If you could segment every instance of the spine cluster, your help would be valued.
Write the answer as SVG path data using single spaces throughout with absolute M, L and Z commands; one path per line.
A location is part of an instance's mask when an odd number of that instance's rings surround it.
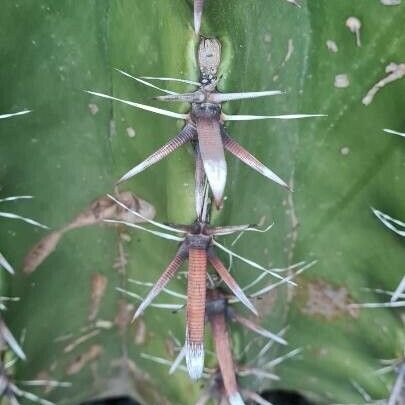
M 185 121 L 183 129 L 172 139 L 122 176 L 118 183 L 127 181 L 187 143 L 191 143 L 195 157 L 195 198 L 196 220 L 191 224 L 170 226 L 147 220 L 159 230 L 147 230 L 167 239 L 179 242 L 177 253 L 136 310 L 134 319 L 140 316 L 175 275 L 184 262 L 188 261 L 185 344 L 171 369 L 172 373 L 185 356 L 189 376 L 195 380 L 206 376 L 204 369 L 204 331 L 206 321 L 211 326 L 218 365 L 217 371 L 211 377 L 212 382 L 201 403 L 211 398 L 228 401 L 231 405 L 244 404 L 244 398 L 263 404 L 268 403 L 256 393 L 239 388 L 237 376 L 241 369 L 245 376 L 259 372 L 250 366 L 239 367 L 234 361 L 232 342 L 228 333 L 229 323 L 235 322 L 252 331 L 278 344 L 287 345 L 282 335 L 268 331 L 255 322 L 238 314 L 230 305 L 241 301 L 256 317 L 258 313 L 251 300 L 266 293 L 279 285 L 286 283 L 294 284 L 292 278 L 313 264 L 299 263 L 291 267 L 297 271 L 288 277 L 284 277 L 277 271 L 265 267 L 228 249 L 215 239 L 220 236 L 249 231 L 266 232 L 250 224 L 214 226 L 210 225 L 210 209 L 222 209 L 227 178 L 227 166 L 225 158 L 225 150 L 260 174 L 291 191 L 289 185 L 267 166 L 256 158 L 230 136 L 225 126 L 226 121 L 234 121 L 266 119 L 297 119 L 321 116 L 317 114 L 297 114 L 266 116 L 248 115 L 227 115 L 222 112 L 222 102 L 283 94 L 278 90 L 250 92 L 221 93 L 217 91 L 218 73 L 221 60 L 221 43 L 215 38 L 201 37 L 197 53 L 200 78 L 198 82 L 174 78 L 152 77 L 137 78 L 123 71 L 119 72 L 166 94 L 154 98 L 162 101 L 190 103 L 190 113 L 182 114 L 130 101 L 93 91 L 88 93 L 104 98 L 118 101 L 133 107 Z M 255 295 L 248 296 L 235 280 L 217 254 L 218 249 L 224 251 L 231 257 L 241 260 L 262 272 L 268 273 L 278 281 Z M 197 86 L 195 91 L 181 94 L 160 88 L 153 84 L 153 80 L 180 81 Z M 194 21 L 197 35 L 201 24 L 203 1 L 195 0 Z M 272 379 L 278 378 L 267 371 L 261 370 L 262 376 Z M 212 275 L 209 271 L 209 265 L 216 271 Z M 227 291 L 219 285 L 225 284 Z

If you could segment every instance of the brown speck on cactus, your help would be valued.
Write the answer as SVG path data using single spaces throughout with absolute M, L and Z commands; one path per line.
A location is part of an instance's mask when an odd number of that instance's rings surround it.
M 24 260 L 23 271 L 27 274 L 34 272 L 42 263 L 56 248 L 60 240 L 65 233 L 74 229 L 103 223 L 103 219 L 112 218 L 129 222 L 145 222 L 138 216 L 130 216 L 127 211 L 116 205 L 108 196 L 103 196 L 93 201 L 90 206 L 85 208 L 73 221 L 64 226 L 60 229 L 52 232 L 43 238 L 29 251 Z M 155 214 L 155 209 L 151 204 L 144 200 L 127 191 L 122 191 L 117 193 L 118 199 L 148 219 L 152 219 Z
M 121 336 L 126 332 L 127 328 L 131 323 L 133 316 L 134 309 L 134 305 L 130 303 L 123 299 L 119 299 L 117 302 L 117 311 L 114 319 L 114 323 L 117 327 Z
M 363 97 L 362 103 L 367 106 L 372 102 L 376 94 L 384 87 L 388 84 L 398 80 L 405 76 L 405 63 L 391 63 L 386 66 L 385 71 L 388 75 L 382 79 L 377 82 L 368 92 L 364 98 Z
M 96 329 L 91 331 L 80 336 L 70 343 L 64 347 L 63 352 L 65 353 L 69 353 L 75 350 L 77 347 L 98 335 L 101 331 L 101 329 Z
M 24 217 L 13 213 L 7 212 L 0 212 L 0 218 L 13 219 L 20 220 L 24 222 L 44 229 L 48 229 L 48 227 L 30 218 Z M 14 274 L 14 270 L 10 263 L 6 259 L 0 252 L 0 268 L 4 268 L 8 272 L 11 274 Z M 0 199 L 0 203 L 4 203 L 11 202 L 19 200 L 31 199 L 34 197 L 25 195 L 23 196 L 16 196 L 8 197 Z M 13 114 L 11 115 L 16 115 L 25 114 L 26 112 Z
M 67 375 L 74 375 L 78 373 L 87 365 L 97 360 L 102 354 L 103 350 L 101 345 L 96 344 L 91 346 L 84 352 L 77 356 L 73 361 L 69 363 L 65 370 Z
M 322 280 L 317 280 L 306 284 L 305 301 L 300 311 L 308 316 L 321 317 L 329 321 L 347 315 L 358 319 L 360 310 L 353 306 L 353 300 L 345 286 L 335 287 Z
M 88 317 L 88 321 L 94 321 L 98 314 L 100 307 L 101 301 L 106 292 L 108 281 L 107 277 L 99 273 L 93 273 L 91 276 L 91 282 L 90 280 L 91 289 L 90 300 L 91 298 Z
M 134 344 L 138 346 L 146 344 L 147 334 L 146 324 L 143 319 L 138 319 L 136 323 L 135 322 L 134 335 Z

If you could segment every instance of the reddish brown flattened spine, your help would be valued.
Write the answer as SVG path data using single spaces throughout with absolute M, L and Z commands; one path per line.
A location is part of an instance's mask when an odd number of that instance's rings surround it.
M 196 124 L 198 136 L 198 141 L 201 155 L 206 175 L 208 179 L 217 205 L 220 205 L 222 200 L 226 182 L 227 169 L 220 129 L 220 124 L 214 116 L 212 119 L 204 118 L 200 118 L 196 119 Z
M 179 251 L 172 260 L 167 267 L 164 272 L 160 277 L 153 288 L 157 288 L 159 293 L 173 277 L 176 272 L 185 260 L 184 253 L 181 251 Z
M 238 394 L 238 388 L 235 373 L 234 365 L 226 322 L 224 314 L 219 314 L 211 316 L 210 320 L 215 346 L 216 353 L 227 397 L 231 398 Z
M 125 181 L 139 173 L 158 162 L 176 150 L 181 146 L 192 140 L 196 135 L 196 130 L 193 125 L 186 124 L 180 132 L 179 134 L 149 156 L 143 161 L 134 167 L 123 176 L 119 179 L 118 183 Z
M 205 180 L 206 182 L 203 163 L 198 144 L 197 144 L 195 148 L 195 159 L 196 163 L 195 170 L 195 205 L 196 209 L 197 217 L 200 218 L 203 212 L 204 198 Z
M 181 246 L 175 256 L 161 276 L 159 278 L 140 305 L 134 315 L 133 319 L 137 318 L 146 308 L 152 301 L 162 290 L 173 277 L 177 271 L 184 261 L 186 256 L 184 246 Z
M 257 170 L 262 170 L 262 163 L 239 144 L 227 135 L 222 133 L 223 144 L 226 149 L 240 159 L 245 163 L 251 167 Z
M 202 12 L 204 0 L 195 0 L 195 7 L 196 11 L 201 13 Z
M 291 190 L 290 186 L 282 179 L 262 163 L 229 136 L 223 128 L 222 133 L 223 144 L 225 148 L 231 153 L 238 158 L 244 163 L 266 177 L 280 185 L 290 190 Z
M 189 250 L 189 261 L 187 299 L 187 318 L 188 342 L 194 345 L 202 345 L 204 337 L 205 312 L 206 292 L 206 278 L 207 258 L 206 251 L 201 249 L 191 248 Z
M 208 258 L 210 262 L 225 283 L 232 291 L 239 300 L 251 310 L 254 314 L 258 315 L 257 311 L 253 305 L 249 300 L 243 291 L 220 260 L 214 252 L 211 247 L 208 252 Z
M 204 118 L 199 118 L 196 120 L 196 124 L 201 155 L 203 159 L 203 161 L 209 159 L 216 161 L 221 161 L 225 160 L 223 146 L 220 129 L 220 125 L 214 116 L 212 119 Z

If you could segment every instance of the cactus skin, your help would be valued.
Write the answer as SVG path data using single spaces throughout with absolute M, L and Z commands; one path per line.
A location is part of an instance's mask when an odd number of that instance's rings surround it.
M 400 40 L 392 40 L 405 21 L 403 6 L 385 7 L 376 1 L 358 0 L 303 2 L 300 9 L 280 0 L 236 0 L 205 3 L 201 33 L 219 36 L 224 46 L 220 91 L 262 90 L 274 83 L 274 88 L 289 90 L 288 94 L 269 100 L 248 100 L 225 107 L 227 113 L 245 112 L 263 114 L 304 110 L 330 114 L 328 119 L 308 122 L 250 122 L 229 125 L 233 136 L 260 159 L 271 162 L 283 178 L 293 177 L 296 192 L 289 200 L 287 192 L 278 189 L 230 158 L 225 209 L 213 218 L 219 223 L 250 223 L 265 215 L 268 222 L 276 219 L 276 228 L 266 234 L 244 236 L 236 245 L 239 253 L 278 265 L 316 257 L 320 263 L 306 275 L 290 302 L 285 290 L 277 290 L 272 301 L 262 304 L 263 325 L 277 331 L 285 324 L 291 325 L 286 337 L 292 347 L 304 347 L 303 360 L 287 362 L 277 370 L 283 380 L 273 386 L 299 391 L 321 403 L 363 402 L 349 380 L 358 381 L 374 399 L 389 397 L 383 382 L 393 384 L 393 376 L 377 380 L 370 373 L 379 367 L 378 359 L 398 357 L 405 338 L 397 310 L 360 310 L 358 319 L 344 311 L 327 318 L 327 302 L 318 301 L 317 311 L 307 305 L 312 291 L 348 291 L 353 302 L 376 300 L 373 293 L 361 291 L 362 287 L 393 289 L 402 277 L 403 243 L 387 232 L 370 213 L 370 204 L 397 218 L 405 218 L 401 198 L 404 186 L 403 141 L 382 135 L 382 128 L 404 129 L 402 105 L 405 81 L 398 81 L 381 90 L 367 108 L 361 104 L 362 98 L 384 73 L 385 62 L 403 59 Z M 0 30 L 1 78 L 0 108 L 29 105 L 34 111 L 23 120 L 3 120 L 1 130 L 0 179 L 5 195 L 29 193 L 37 198 L 24 214 L 58 228 L 98 196 L 111 191 L 113 182 L 135 161 L 139 161 L 180 129 L 173 121 L 114 104 L 102 103 L 79 90 L 93 88 L 142 103 L 157 93 L 112 73 L 114 66 L 134 74 L 197 78 L 194 53 L 195 39 L 192 26 L 192 2 L 156 0 L 147 2 L 93 0 L 86 2 L 40 0 L 34 3 L 4 3 L 0 17 Z M 72 232 L 43 266 L 30 278 L 14 277 L 1 289 L 25 298 L 11 307 L 6 322 L 17 334 L 27 327 L 27 339 L 24 346 L 29 362 L 18 365 L 18 379 L 31 378 L 59 360 L 51 377 L 65 381 L 66 371 L 79 353 L 99 354 L 95 362 L 99 379 L 95 380 L 89 363 L 69 378 L 75 385 L 68 391 L 53 390 L 46 398 L 62 404 L 119 393 L 132 395 L 142 403 L 189 403 L 191 395 L 197 398 L 200 388 L 178 373 L 169 379 L 166 370 L 139 357 L 140 350 L 163 356 L 167 329 L 181 337 L 185 327 L 181 317 L 153 310 L 125 333 L 125 322 L 99 334 L 70 353 L 63 353 L 64 343 L 52 343 L 55 338 L 87 325 L 91 275 L 96 271 L 108 278 L 107 291 L 101 303 L 99 318 L 114 321 L 121 298 L 113 288 L 126 282 L 112 267 L 117 255 L 117 233 L 109 228 L 91 228 Z M 188 224 L 194 219 L 193 155 L 185 148 L 127 185 L 134 193 L 154 204 L 159 220 Z M 126 275 L 152 282 L 175 251 L 175 247 L 148 235 L 131 233 L 132 241 L 123 245 L 129 256 Z M 1 229 L 2 253 L 14 263 L 21 262 L 27 250 L 39 239 L 40 231 L 15 223 Z M 362 47 L 358 49 L 344 23 L 351 14 L 362 20 Z M 233 273 L 242 286 L 258 274 L 236 262 Z M 136 366 L 123 375 L 118 371 L 124 347 Z M 351 85 L 344 90 L 332 86 L 336 74 L 348 73 Z M 268 382 L 251 381 L 250 389 L 270 388 Z M 290 38 L 295 48 L 290 59 L 283 64 Z M 241 331 L 233 334 L 242 346 L 250 337 Z M 326 40 L 336 41 L 338 53 L 327 51 Z M 98 113 L 92 116 L 88 104 L 98 104 Z M 129 138 L 127 128 L 134 128 L 137 136 Z M 177 282 L 178 290 L 184 292 L 184 279 Z M 4 237 L 8 229 L 16 234 L 12 239 Z M 179 105 L 177 112 L 186 112 L 186 106 Z M 176 84 L 172 90 L 188 90 Z M 147 331 L 142 337 L 142 321 Z

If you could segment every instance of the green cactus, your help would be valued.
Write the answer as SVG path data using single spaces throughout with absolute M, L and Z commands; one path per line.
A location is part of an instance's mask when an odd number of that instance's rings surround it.
M 403 278 L 404 241 L 378 222 L 370 206 L 397 218 L 405 218 L 401 200 L 404 190 L 404 140 L 384 133 L 386 127 L 403 133 L 403 46 L 404 4 L 389 7 L 376 0 L 302 1 L 300 9 L 283 0 L 206 0 L 200 34 L 218 38 L 223 45 L 220 91 L 286 90 L 286 94 L 266 99 L 240 101 L 223 106 L 226 113 L 262 114 L 317 113 L 329 116 L 305 121 L 255 121 L 228 125 L 233 137 L 294 186 L 294 194 L 283 190 L 228 156 L 228 179 L 224 209 L 214 214 L 214 224 L 275 223 L 270 232 L 245 234 L 232 249 L 264 265 L 284 267 L 302 260 L 318 260 L 317 265 L 298 278 L 298 287 L 280 287 L 257 303 L 262 325 L 275 332 L 289 326 L 285 336 L 290 346 L 286 349 L 275 346 L 264 355 L 256 358 L 266 339 L 256 340 L 243 328 L 232 327 L 234 351 L 242 365 L 253 361 L 260 368 L 293 349 L 302 348 L 301 354 L 273 368 L 281 381 L 245 377 L 240 383 L 254 392 L 276 389 L 298 392 L 317 404 L 366 403 L 357 386 L 365 390 L 372 399 L 388 399 L 396 374 L 376 375 L 380 358 L 401 359 L 405 338 L 402 308 L 365 309 L 355 305 L 382 300 L 372 289 L 394 290 Z M 61 229 L 100 196 L 113 192 L 114 181 L 180 130 L 182 123 L 88 95 L 83 90 L 98 91 L 133 101 L 167 108 L 149 98 L 161 94 L 115 72 L 114 67 L 135 75 L 165 76 L 198 79 L 195 51 L 198 40 L 193 30 L 192 2 L 184 0 L 157 0 L 15 1 L 3 1 L 0 17 L 1 92 L 0 112 L 17 111 L 27 106 L 34 111 L 23 118 L 0 121 L 0 172 L 1 196 L 29 194 L 37 197 L 17 212 L 45 223 L 54 230 Z M 197 399 L 202 389 L 180 371 L 169 377 L 167 368 L 148 360 L 142 353 L 171 360 L 176 355 L 171 332 L 181 343 L 184 338 L 184 314 L 150 308 L 140 320 L 129 324 L 137 301 L 117 291 L 117 287 L 144 295 L 148 288 L 128 283 L 128 277 L 153 283 L 176 250 L 176 245 L 144 232 L 98 224 L 66 232 L 53 253 L 28 277 L 20 271 L 27 253 L 47 232 L 3 219 L 0 228 L 1 252 L 17 270 L 14 278 L 0 272 L 2 295 L 21 297 L 4 313 L 7 325 L 17 337 L 25 330 L 23 349 L 28 358 L 14 366 L 16 380 L 48 379 L 71 382 L 71 387 L 32 388 L 33 393 L 57 404 L 75 404 L 95 398 L 128 395 L 143 404 L 167 403 L 188 404 Z M 194 160 L 191 148 L 186 147 L 121 186 L 154 207 L 158 221 L 189 224 L 194 218 Z M 257 271 L 235 260 L 232 273 L 242 287 L 257 277 Z M 385 77 L 395 78 L 371 97 L 365 98 L 371 88 Z M 185 279 L 173 280 L 168 288 L 185 293 Z M 192 89 L 181 83 L 169 86 L 174 92 Z M 171 111 L 187 112 L 188 105 L 170 105 Z M 356 26 L 354 16 L 361 22 L 357 47 Z M 215 367 L 215 358 L 208 356 L 206 366 Z M 156 302 L 179 302 L 162 296 Z M 259 285 L 265 286 L 272 280 L 264 278 Z M 206 347 L 213 349 L 208 333 Z M 228 247 L 233 238 L 223 239 Z

